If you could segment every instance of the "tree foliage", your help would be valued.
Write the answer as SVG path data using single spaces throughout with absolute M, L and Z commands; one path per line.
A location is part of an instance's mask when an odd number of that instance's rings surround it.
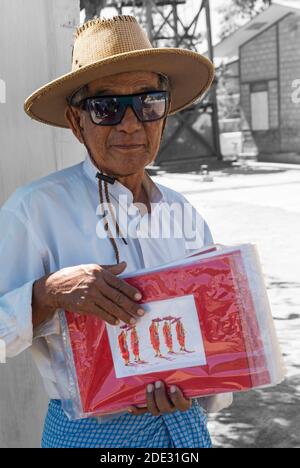
M 219 8 L 219 12 L 222 18 L 221 31 L 220 35 L 222 39 L 232 33 L 248 20 L 252 19 L 258 14 L 267 8 L 272 4 L 272 0 L 230 0 L 230 3 L 223 6 Z

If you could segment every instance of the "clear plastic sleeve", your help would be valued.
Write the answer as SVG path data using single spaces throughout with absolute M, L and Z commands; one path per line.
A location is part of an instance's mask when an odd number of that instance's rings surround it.
M 60 317 L 63 340 L 63 349 L 53 350 L 57 380 L 66 414 L 72 419 L 94 416 L 105 416 L 124 412 L 129 405 L 146 406 L 145 388 L 147 384 L 163 379 L 168 389 L 171 384 L 179 385 L 186 397 L 196 398 L 231 392 L 239 392 L 278 384 L 284 379 L 285 370 L 275 330 L 261 267 L 256 247 L 252 243 L 230 247 L 215 245 L 193 253 L 188 257 L 160 267 L 142 270 L 120 277 L 141 291 L 143 297 L 140 302 L 147 312 L 134 328 L 121 324 L 115 328 L 90 315 L 84 316 L 67 311 L 60 311 Z

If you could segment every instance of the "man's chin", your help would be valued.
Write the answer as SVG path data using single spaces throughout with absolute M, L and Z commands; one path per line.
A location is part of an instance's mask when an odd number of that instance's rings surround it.
M 137 154 L 134 158 L 132 155 L 127 156 L 125 154 L 124 157 L 118 157 L 114 158 L 114 163 L 111 168 L 115 175 L 121 176 L 123 177 L 135 174 L 145 169 L 146 166 L 151 162 L 148 157 L 138 157 Z
M 138 167 L 144 164 L 144 162 L 147 166 L 149 159 L 149 155 L 145 154 L 145 152 L 129 152 L 125 151 L 127 152 L 114 153 L 114 158 L 113 156 L 114 163 L 123 167 L 129 166 L 132 167 Z

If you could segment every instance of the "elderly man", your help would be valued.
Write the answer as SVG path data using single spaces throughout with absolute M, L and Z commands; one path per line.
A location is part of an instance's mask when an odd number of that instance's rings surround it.
M 0 280 L 0 338 L 6 342 L 8 356 L 13 357 L 30 347 L 44 382 L 50 401 L 42 442 L 42 447 L 211 447 L 203 405 L 217 410 L 229 404 L 225 397 L 194 400 L 187 399 L 176 384 L 168 389 L 161 380 L 146 388 L 147 408 L 131 407 L 115 417 L 90 418 L 70 422 L 62 409 L 61 399 L 64 392 L 58 382 L 52 350 L 64 354 L 58 311 L 70 310 L 79 314 L 93 314 L 113 326 L 123 322 L 131 326 L 142 320 L 145 311 L 139 306 L 140 292 L 119 278 L 119 274 L 157 265 L 177 259 L 212 242 L 209 229 L 202 217 L 192 208 L 192 215 L 184 220 L 189 227 L 195 221 L 195 239 L 188 238 L 180 220 L 175 220 L 181 229 L 181 235 L 157 236 L 139 236 L 144 220 L 167 222 L 165 207 L 174 204 L 191 207 L 183 196 L 152 181 L 144 168 L 156 159 L 167 117 L 188 106 L 208 89 L 213 79 L 213 66 L 207 59 L 194 52 L 178 49 L 154 49 L 134 17 L 122 16 L 107 20 L 94 19 L 78 29 L 73 52 L 73 67 L 71 72 L 36 91 L 25 103 L 25 110 L 33 118 L 44 123 L 71 129 L 74 135 L 86 148 L 87 154 L 84 162 L 50 175 L 17 190 L 0 210 L 0 260 L 7 268 Z M 126 213 L 126 219 L 134 217 L 134 230 L 126 233 L 119 217 L 98 211 L 105 203 Z

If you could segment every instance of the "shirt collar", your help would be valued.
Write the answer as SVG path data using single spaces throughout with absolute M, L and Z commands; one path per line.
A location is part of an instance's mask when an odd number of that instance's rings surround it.
M 143 178 L 142 184 L 149 198 L 150 203 L 161 203 L 163 200 L 163 194 L 156 184 L 154 182 L 146 171 Z M 129 205 L 133 203 L 133 195 L 131 191 L 117 180 L 112 184 L 108 183 L 108 188 L 109 192 L 114 198 L 118 199 L 121 195 L 126 196 L 127 202 Z M 99 171 L 90 158 L 88 154 L 83 162 L 83 170 L 90 180 L 91 180 L 98 185 L 98 179 L 96 175 Z M 122 197 L 123 200 L 126 197 Z M 104 171 L 102 172 L 107 175 Z

